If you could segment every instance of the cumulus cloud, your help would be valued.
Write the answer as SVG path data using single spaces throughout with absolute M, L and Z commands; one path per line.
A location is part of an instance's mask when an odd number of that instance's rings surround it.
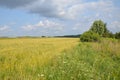
M 5 26 L 7 25 L 3 26 L 0 26 L 0 31 L 7 31 L 9 28 L 9 26 Z
M 113 11 L 113 5 L 112 1 L 107 1 L 109 0 L 103 1 L 104 0 L 93 1 L 95 2 L 91 1 L 88 2 L 84 0 L 0 0 L 0 6 L 4 6 L 10 8 L 20 8 L 25 10 L 30 13 L 38 14 L 45 17 L 59 18 L 70 19 L 77 19 L 75 18 L 80 17 L 87 13 L 89 16 L 91 14 L 96 15 L 92 13 L 95 13 L 100 14 L 98 15 L 99 17 L 101 13 L 102 14 L 104 14 L 102 15 L 109 13 Z
M 52 30 L 58 31 L 62 31 L 64 26 L 64 25 L 61 24 L 57 22 L 55 22 L 48 20 L 45 20 L 41 21 L 36 24 L 30 25 L 30 24 L 22 27 L 22 29 L 29 31 L 34 30 L 40 29 L 40 28 Z
M 113 24 L 110 25 L 110 24 L 107 26 L 115 31 L 118 31 L 120 19 L 117 18 L 120 18 L 120 8 L 114 5 L 114 0 L 0 0 L 0 7 L 5 7 L 15 9 L 20 9 L 24 10 L 29 13 L 32 14 L 37 14 L 43 17 L 52 18 L 54 18 L 60 20 L 66 19 L 64 20 L 72 21 L 73 19 L 73 23 L 74 27 L 72 27 L 72 30 L 81 30 L 81 32 L 85 31 L 86 30 L 90 27 L 92 22 L 97 19 L 102 19 L 102 20 Z M 70 22 L 64 22 L 64 24 L 63 24 L 56 22 L 48 20 L 43 20 L 35 24 L 31 24 L 23 26 L 22 29 L 29 31 L 34 30 L 36 30 L 40 28 L 48 29 L 53 30 L 60 31 L 58 30 L 63 30 L 64 25 L 69 25 Z M 114 22 L 112 21 L 118 21 L 116 22 L 112 23 Z M 113 25 L 114 24 L 116 25 Z M 116 26 L 118 27 L 115 27 Z
M 39 0 L 30 5 L 28 5 L 23 9 L 26 9 L 29 13 L 33 13 L 38 14 L 42 16 L 56 18 L 60 18 L 64 19 L 67 18 L 71 18 L 67 16 L 69 16 L 68 11 L 69 7 L 73 6 L 74 5 L 78 2 L 81 2 L 77 0 Z

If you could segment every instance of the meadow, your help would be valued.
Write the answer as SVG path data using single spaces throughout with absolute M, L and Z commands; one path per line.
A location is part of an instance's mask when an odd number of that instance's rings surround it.
M 79 38 L 27 38 L 19 39 L 21 38 L 15 39 L 0 39 L 0 80 L 120 80 L 120 41 L 115 39 L 104 39 L 99 42 L 90 42 L 92 43 L 86 42 L 80 42 Z

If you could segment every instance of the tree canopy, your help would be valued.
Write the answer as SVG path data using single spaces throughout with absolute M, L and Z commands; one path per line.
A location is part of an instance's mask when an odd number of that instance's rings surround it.
M 100 35 L 100 36 L 104 36 L 108 34 L 109 32 L 107 28 L 106 27 L 107 24 L 100 20 L 95 20 L 97 21 L 94 21 L 90 29 L 92 31 Z

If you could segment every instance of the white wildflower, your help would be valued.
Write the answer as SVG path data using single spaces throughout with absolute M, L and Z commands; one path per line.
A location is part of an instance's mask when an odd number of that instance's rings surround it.
M 42 77 L 44 77 L 44 74 L 39 75 Z

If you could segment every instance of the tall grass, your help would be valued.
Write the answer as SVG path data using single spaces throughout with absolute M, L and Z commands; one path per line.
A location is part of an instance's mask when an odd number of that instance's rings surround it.
M 61 55 L 61 51 L 68 49 L 70 49 L 78 43 L 78 39 L 74 39 L 70 38 L 70 39 L 65 38 L 59 39 L 61 38 L 38 38 L 34 39 L 1 39 L 0 42 L 0 80 L 30 80 L 34 80 L 36 79 L 36 75 L 37 67 L 41 67 L 41 66 L 46 64 L 53 58 L 58 55 Z
M 102 42 L 97 43 L 91 42 L 93 43 L 84 43 L 80 42 L 78 43 L 78 39 L 62 39 L 50 38 L 48 39 L 26 39 L 4 40 L 0 40 L 0 79 L 3 80 L 120 80 L 120 43 L 118 40 L 114 39 L 104 39 L 100 41 Z

